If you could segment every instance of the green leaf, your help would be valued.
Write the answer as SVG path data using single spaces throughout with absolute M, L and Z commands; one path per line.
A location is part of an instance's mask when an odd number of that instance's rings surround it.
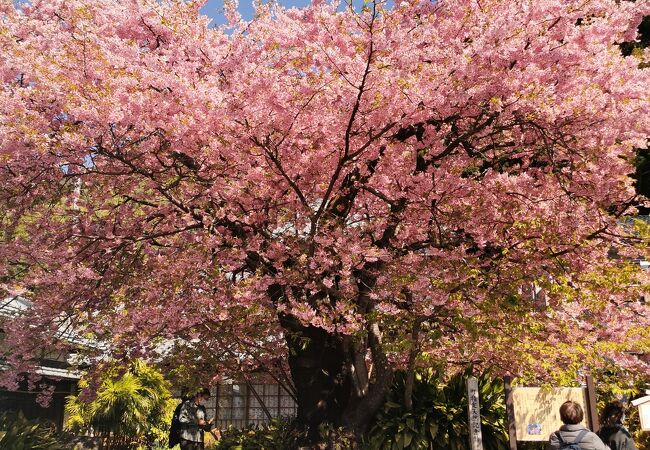
M 429 433 L 432 440 L 436 438 L 438 431 L 438 424 L 433 422 L 432 421 L 429 425 Z
M 415 420 L 411 417 L 410 417 L 406 419 L 406 424 L 410 430 L 417 431 L 415 427 Z
M 403 438 L 404 448 L 408 447 L 411 443 L 413 439 L 413 434 L 407 431 L 403 434 Z
M 398 450 L 403 450 L 405 445 L 404 444 L 405 438 L 403 433 L 401 433 L 397 435 L 397 437 L 396 441 Z

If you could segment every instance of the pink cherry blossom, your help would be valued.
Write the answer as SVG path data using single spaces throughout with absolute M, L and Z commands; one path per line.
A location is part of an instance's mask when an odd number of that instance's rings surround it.
M 571 362 L 597 367 L 605 356 L 649 374 L 649 365 L 629 355 L 649 351 L 647 306 L 635 301 L 648 279 L 628 260 L 647 257 L 647 236 L 620 225 L 637 201 L 629 175 L 635 148 L 645 146 L 650 132 L 650 70 L 639 69 L 640 55 L 623 57 L 616 44 L 634 38 L 637 24 L 650 12 L 650 2 L 546 0 L 474 0 L 405 1 L 392 8 L 377 0 L 359 11 L 319 1 L 303 9 L 261 6 L 255 19 L 245 23 L 228 1 L 229 26 L 211 28 L 195 2 L 34 0 L 19 9 L 6 1 L 0 8 L 0 218 L 0 275 L 6 292 L 22 291 L 33 303 L 31 311 L 5 325 L 8 365 L 2 383 L 15 387 L 15 374 L 27 372 L 45 349 L 73 351 L 95 359 L 145 357 L 177 377 L 179 364 L 207 378 L 261 368 L 279 376 L 289 366 L 298 395 L 300 420 L 313 425 L 336 416 L 345 427 L 364 427 L 396 370 L 407 361 L 414 323 L 420 324 L 418 363 L 481 364 L 506 372 L 548 378 Z M 94 346 L 61 340 L 61 329 L 68 327 Z M 310 416 L 320 401 L 343 408 Z M 529 285 L 541 286 L 546 295 L 533 301 L 526 292 Z M 338 379 L 351 388 L 344 393 L 333 384 Z M 616 247 L 622 258 L 607 256 Z

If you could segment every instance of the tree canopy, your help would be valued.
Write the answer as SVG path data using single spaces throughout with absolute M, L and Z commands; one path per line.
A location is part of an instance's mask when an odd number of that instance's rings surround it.
M 299 401 L 298 418 L 309 425 L 336 419 L 353 428 L 367 423 L 367 413 L 378 410 L 396 367 L 436 362 L 495 366 L 498 372 L 550 374 L 559 367 L 579 369 L 607 358 L 648 371 L 633 355 L 649 351 L 648 306 L 635 301 L 646 280 L 632 260 L 648 254 L 642 225 L 622 220 L 638 202 L 630 177 L 635 148 L 645 148 L 650 134 L 650 71 L 639 68 L 648 52 L 622 55 L 617 43 L 635 41 L 638 23 L 650 12 L 648 1 L 492 0 L 403 1 L 390 8 L 378 0 L 359 6 L 318 1 L 300 10 L 260 4 L 254 21 L 244 23 L 227 4 L 230 25 L 214 28 L 199 12 L 200 2 L 131 0 L 127 1 L 34 0 L 19 8 L 6 1 L 0 9 L 0 76 L 0 203 L 1 225 L 0 274 L 7 292 L 20 292 L 34 300 L 32 311 L 7 326 L 8 360 L 16 373 L 26 370 L 35 351 L 62 344 L 54 339 L 63 323 L 103 344 L 102 349 L 122 359 L 142 357 L 165 363 L 208 374 L 289 364 Z

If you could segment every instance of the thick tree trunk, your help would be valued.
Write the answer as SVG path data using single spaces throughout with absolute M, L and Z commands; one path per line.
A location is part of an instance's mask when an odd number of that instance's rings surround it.
M 393 372 L 384 353 L 381 341 L 381 335 L 379 327 L 376 323 L 369 323 L 367 333 L 367 344 L 373 363 L 373 373 L 372 378 L 362 396 L 353 396 L 353 399 L 341 420 L 343 426 L 353 432 L 359 438 L 364 435 L 375 416 L 383 404 L 387 393 L 393 380 Z
M 358 344 L 351 348 L 350 337 L 331 333 L 316 327 L 305 327 L 292 317 L 282 316 L 280 321 L 285 331 L 287 344 L 289 349 L 289 364 L 297 395 L 298 405 L 296 427 L 305 433 L 305 438 L 299 445 L 312 445 L 318 443 L 324 436 L 320 436 L 320 426 L 326 423 L 336 427 L 342 427 L 359 438 L 363 435 L 382 404 L 392 379 L 392 374 L 381 350 L 377 326 L 370 327 L 367 342 L 361 344 L 362 349 L 370 348 L 374 365 L 372 378 L 369 380 L 364 360 L 354 359 L 354 352 L 361 352 Z
M 336 335 L 327 333 L 324 329 L 311 326 L 307 327 L 300 326 L 295 319 L 284 317 L 281 322 L 285 330 L 286 338 L 289 351 L 289 365 L 296 390 L 298 403 L 296 422 L 306 433 L 310 443 L 318 442 L 319 438 L 319 426 L 324 423 L 330 423 L 337 424 L 348 404 L 350 391 L 350 381 L 345 369 L 345 358 L 342 339 Z

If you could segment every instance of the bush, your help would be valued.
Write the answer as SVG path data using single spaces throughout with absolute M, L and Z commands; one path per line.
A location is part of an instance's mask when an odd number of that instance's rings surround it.
M 413 410 L 407 412 L 403 404 L 406 374 L 398 373 L 384 406 L 378 415 L 376 422 L 369 434 L 368 447 L 373 450 L 469 450 L 469 437 L 466 382 L 472 371 L 468 368 L 465 372 L 454 375 L 446 383 L 438 372 L 428 371 L 419 372 L 416 376 L 413 393 Z M 503 382 L 490 379 L 487 373 L 478 376 L 482 427 L 483 446 L 485 450 L 504 450 L 508 448 L 508 442 Z
M 216 444 L 213 450 L 285 450 L 290 448 L 296 437 L 291 428 L 291 420 L 287 418 L 274 419 L 267 424 L 260 426 L 252 426 L 242 429 L 237 429 L 230 427 L 226 430 L 222 431 L 222 437 Z
M 64 445 L 62 441 L 53 428 L 53 427 L 38 420 L 28 420 L 21 412 L 17 414 L 12 414 L 8 413 L 0 415 L 0 448 L 4 450 L 62 450 L 69 447 Z
M 86 402 L 77 395 L 69 396 L 66 405 L 68 417 L 66 428 L 72 432 L 85 433 L 93 430 L 95 435 L 101 436 L 112 445 L 122 448 L 134 448 L 154 445 L 166 442 L 171 418 L 176 402 L 171 396 L 170 385 L 158 371 L 141 361 L 133 361 L 123 374 L 116 367 L 104 371 L 96 397 L 91 402 Z M 87 382 L 82 379 L 79 386 L 88 387 Z

